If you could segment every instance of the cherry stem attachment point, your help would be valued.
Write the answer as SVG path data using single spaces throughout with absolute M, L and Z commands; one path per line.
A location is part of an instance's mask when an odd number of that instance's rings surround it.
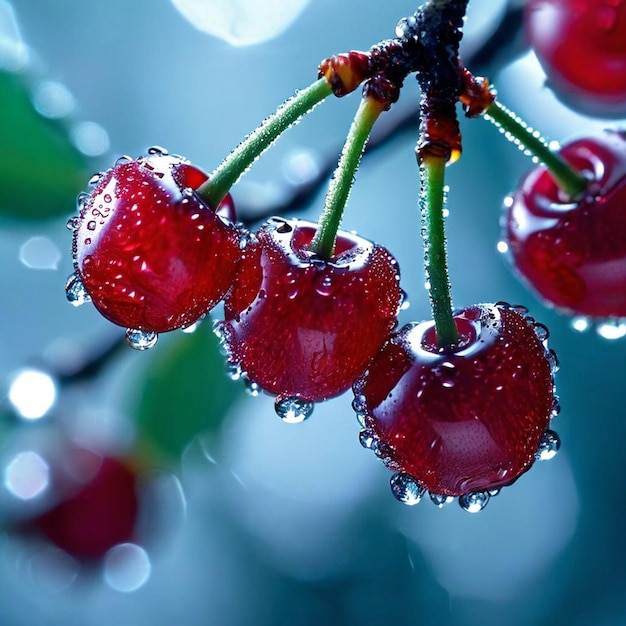
M 272 145 L 281 134 L 328 96 L 332 94 L 332 89 L 325 78 L 321 78 L 308 87 L 299 91 L 280 106 L 273 114 L 268 117 L 230 153 L 210 175 L 208 180 L 195 191 L 211 208 L 215 209 L 238 180 L 252 165 L 261 154 Z
M 361 158 L 373 126 L 379 116 L 387 107 L 385 103 L 374 97 L 364 95 L 351 126 L 338 163 L 325 198 L 324 205 L 318 224 L 318 228 L 309 248 L 310 252 L 321 258 L 328 260 L 333 256 L 337 234 Z
M 420 200 L 422 214 L 425 257 L 425 270 L 428 283 L 431 308 L 439 347 L 443 348 L 459 344 L 459 335 L 453 315 L 447 260 L 444 220 L 445 198 L 445 173 L 447 158 L 433 155 L 426 155 L 420 165 L 421 180 L 422 186 Z
M 485 110 L 485 117 L 509 136 L 524 149 L 529 152 L 544 164 L 553 177 L 559 188 L 571 198 L 575 199 L 582 195 L 587 188 L 588 182 L 584 176 L 550 148 L 546 140 L 535 131 L 529 127 L 515 114 L 496 100 Z

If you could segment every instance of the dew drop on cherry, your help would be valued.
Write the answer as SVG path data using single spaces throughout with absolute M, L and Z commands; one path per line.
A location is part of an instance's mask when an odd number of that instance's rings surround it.
M 596 330 L 599 335 L 605 339 L 610 340 L 615 340 L 623 338 L 626 334 L 626 321 L 619 319 L 610 319 L 597 323 Z
M 430 498 L 433 503 L 441 509 L 445 504 L 452 502 L 454 498 L 450 496 L 443 494 L 439 494 L 429 493 Z
M 333 282 L 331 276 L 327 274 L 316 276 L 315 281 L 315 289 L 318 294 L 324 296 L 329 296 L 333 294 L 334 288 Z
M 486 490 L 481 492 L 471 492 L 460 496 L 458 500 L 459 504 L 463 510 L 471 513 L 475 513 L 483 510 L 489 501 L 490 497 L 490 493 Z
M 80 223 L 80 218 L 79 216 L 76 216 L 69 218 L 67 222 L 66 223 L 66 228 L 71 231 L 73 232 L 74 231 L 79 227 Z
M 77 307 L 91 301 L 91 299 L 81 279 L 75 274 L 71 274 L 66 282 L 65 291 L 67 299 L 73 306 Z
M 359 441 L 362 447 L 366 449 L 374 450 L 376 447 L 376 439 L 372 432 L 367 429 L 362 429 L 359 434 Z
M 390 481 L 390 485 L 393 496 L 400 502 L 409 506 L 412 506 L 420 502 L 426 491 L 410 474 L 400 472 L 393 475 Z
M 275 403 L 275 409 L 276 413 L 284 422 L 294 424 L 303 422 L 311 416 L 314 408 L 314 403 L 306 401 L 300 398 L 294 397 L 289 397 L 285 398 L 278 398 Z
M 137 350 L 142 351 L 152 348 L 156 345 L 158 338 L 158 333 L 139 329 L 127 329 L 126 334 L 126 341 L 132 348 Z
M 536 459 L 541 461 L 550 460 L 555 456 L 560 448 L 560 439 L 557 433 L 551 430 L 546 430 L 540 441 L 538 450 L 536 454 Z
M 570 325 L 572 329 L 578 332 L 586 332 L 590 328 L 592 324 L 590 319 L 584 316 L 577 316 L 571 319 Z
M 261 392 L 261 387 L 256 383 L 248 378 L 249 377 L 243 376 L 244 383 L 244 387 L 247 394 L 252 397 L 258 397 Z
M 168 150 L 160 146 L 156 145 L 150 147 L 147 151 L 149 155 L 163 156 L 167 156 L 169 154 Z
M 232 381 L 237 381 L 242 378 L 243 372 L 239 364 L 231 361 L 227 361 L 225 368 L 226 372 L 226 376 Z
M 80 212 L 83 208 L 89 199 L 91 195 L 87 192 L 83 191 L 77 195 L 76 202 L 76 206 L 78 211 Z
M 410 303 L 407 292 L 405 290 L 401 289 L 401 298 L 399 307 L 399 311 L 404 311 L 409 309 L 410 307 Z

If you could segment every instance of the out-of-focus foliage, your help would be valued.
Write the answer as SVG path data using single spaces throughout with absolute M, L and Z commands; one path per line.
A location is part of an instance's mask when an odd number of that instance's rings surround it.
M 42 117 L 32 105 L 28 88 L 20 75 L 0 72 L 0 99 L 2 110 L 0 117 L 0 214 L 24 220 L 48 218 L 72 213 L 73 199 L 84 185 L 89 169 L 86 158 L 74 147 L 62 123 Z
M 154 357 L 140 384 L 132 389 L 138 404 L 134 412 L 141 440 L 151 448 L 176 463 L 186 447 L 196 435 L 208 433 L 217 436 L 230 407 L 241 392 L 241 387 L 230 382 L 224 373 L 224 360 L 218 349 L 217 340 L 212 332 L 210 322 L 205 322 L 192 334 L 179 333 L 166 345 L 158 346 L 153 352 Z

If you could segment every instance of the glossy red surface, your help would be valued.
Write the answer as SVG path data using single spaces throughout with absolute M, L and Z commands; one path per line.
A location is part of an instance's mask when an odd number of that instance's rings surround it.
M 525 21 L 527 37 L 548 77 L 549 82 L 570 106 L 592 113 L 613 115 L 626 113 L 626 2 L 622 0 L 530 0 L 525 7 Z
M 545 168 L 540 166 L 529 172 L 505 207 L 505 235 L 513 265 L 526 282 L 548 303 L 567 313 L 601 318 L 626 316 L 626 137 L 621 133 L 606 131 L 598 136 L 580 139 L 565 145 L 560 152 L 563 157 L 590 178 L 589 189 L 582 199 L 574 202 L 562 194 Z
M 228 219 L 224 219 L 208 208 L 188 186 L 188 182 L 200 184 L 207 177 L 178 158 L 164 155 L 153 155 L 119 164 L 104 173 L 81 209 L 79 227 L 74 231 L 73 250 L 76 270 L 97 309 L 113 323 L 129 328 L 155 332 L 162 332 L 190 325 L 220 301 L 233 282 L 241 253 L 239 247 L 240 232 Z M 218 210 L 226 215 L 232 214 L 232 201 L 228 195 Z
M 366 416 L 366 427 L 372 432 L 390 467 L 409 474 L 432 493 L 457 496 L 470 492 L 496 489 L 515 481 L 533 462 L 541 437 L 549 422 L 553 400 L 553 379 L 545 348 L 533 329 L 520 314 L 512 309 L 494 305 L 476 305 L 455 313 L 455 319 L 462 339 L 457 348 L 438 350 L 434 341 L 433 322 L 407 325 L 389 339 L 364 374 L 354 385 L 355 402 Z
M 315 258 L 307 251 L 316 229 L 316 224 L 295 220 L 289 221 L 276 218 L 260 229 L 256 238 L 247 246 L 238 279 L 225 300 L 225 322 L 221 329 L 232 361 L 239 363 L 249 378 L 263 389 L 281 397 L 298 397 L 308 401 L 324 400 L 347 390 L 369 362 L 395 324 L 401 298 L 398 263 L 385 248 L 346 232 L 339 234 L 334 256 L 329 262 Z
M 35 527 L 49 538 L 53 543 L 67 552 L 80 558 L 100 558 L 114 545 L 132 540 L 138 513 L 138 501 L 135 483 L 136 477 L 129 467 L 119 460 L 105 457 L 100 460 L 99 468 L 91 479 L 77 491 L 32 522 Z

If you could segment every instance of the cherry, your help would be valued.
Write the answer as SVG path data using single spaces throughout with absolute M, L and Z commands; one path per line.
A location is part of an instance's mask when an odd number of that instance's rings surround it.
M 525 7 L 525 23 L 527 36 L 552 86 L 569 106 L 586 112 L 609 115 L 622 114 L 626 111 L 626 4 L 622 2 L 609 2 L 605 0 L 530 0 Z
M 73 484 L 73 491 L 64 499 L 32 521 L 30 525 L 38 530 L 57 546 L 78 558 L 93 559 L 102 557 L 109 549 L 118 544 L 132 540 L 139 508 L 136 490 L 136 475 L 125 463 L 118 459 L 110 457 L 101 457 L 81 450 L 72 452 L 69 460 L 75 471 L 84 474 L 77 477 L 87 481 L 78 486 Z
M 187 326 L 195 322 L 220 301 L 233 282 L 241 254 L 239 246 L 241 232 L 232 222 L 234 208 L 231 197 L 227 196 L 216 211 L 212 211 L 193 191 L 208 178 L 205 174 L 180 157 L 170 156 L 158 149 L 152 149 L 150 155 L 133 160 L 122 158 L 113 168 L 94 179 L 93 192 L 79 196 L 80 215 L 70 222 L 74 228 L 73 245 L 75 276 L 70 278 L 67 289 L 68 298 L 78 304 L 89 297 L 102 315 L 114 323 L 135 331 L 157 333 Z
M 626 184 L 626 134 L 613 131 L 606 131 L 598 135 L 575 140 L 565 145 L 560 152 L 561 156 L 589 178 L 588 189 L 582 198 L 571 199 L 561 192 L 545 167 L 539 166 L 531 171 L 505 203 L 504 234 L 513 265 L 525 281 L 547 302 L 565 313 L 601 318 L 618 318 L 626 316 Z
M 309 415 L 313 402 L 336 396 L 348 389 L 380 347 L 395 323 L 402 296 L 397 262 L 386 249 L 353 234 L 339 232 L 332 258 L 324 260 L 311 253 L 309 248 L 318 225 L 303 221 L 274 218 L 261 228 L 246 248 L 237 280 L 225 299 L 225 320 L 218 328 L 232 364 L 237 364 L 255 387 L 277 395 L 277 413 L 289 421 L 299 421 Z
M 553 374 L 555 355 L 546 349 L 547 329 L 526 316 L 527 309 L 499 303 L 475 305 L 455 312 L 454 319 L 460 339 L 457 345 L 438 348 L 433 321 L 407 324 L 387 340 L 366 371 L 354 384 L 354 407 L 364 428 L 361 434 L 362 444 L 373 449 L 389 468 L 398 472 L 391 481 L 394 494 L 406 503 L 415 503 L 427 489 L 439 505 L 452 496 L 462 496 L 461 504 L 470 511 L 485 505 L 491 492 L 514 481 L 531 466 L 537 454 L 548 457 L 557 440 L 551 431 L 545 434 L 551 416 L 555 410 Z

